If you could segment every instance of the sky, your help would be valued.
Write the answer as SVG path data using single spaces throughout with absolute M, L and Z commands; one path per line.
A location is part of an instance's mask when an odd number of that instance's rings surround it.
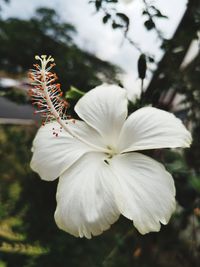
M 75 38 L 75 41 L 79 47 L 92 53 L 101 59 L 117 64 L 124 70 L 124 74 L 121 76 L 124 86 L 128 89 L 129 98 L 132 99 L 140 93 L 140 83 L 137 72 L 137 61 L 139 56 L 139 52 L 123 38 L 123 33 L 119 30 L 113 30 L 109 25 L 101 23 L 103 14 L 99 13 L 96 13 L 94 6 L 92 4 L 88 4 L 88 0 L 11 0 L 10 5 L 3 5 L 3 9 L 2 14 L 4 18 L 12 16 L 23 18 L 28 18 L 33 15 L 36 8 L 43 6 L 53 8 L 58 12 L 61 20 L 73 24 L 76 28 L 78 33 Z M 135 0 L 131 1 L 119 0 L 119 2 L 116 6 L 117 10 L 126 14 L 130 20 L 130 24 L 129 35 L 135 42 L 139 44 L 142 50 L 151 54 L 155 55 L 157 62 L 162 56 L 162 52 L 159 48 L 160 42 L 154 31 L 149 32 L 145 30 L 143 24 L 145 17 L 141 16 L 143 5 L 141 0 Z M 163 31 L 165 38 L 170 38 L 173 34 L 186 8 L 187 0 L 148 0 L 152 3 L 163 13 L 170 18 L 157 20 L 156 26 Z M 151 77 L 150 73 L 144 83 L 147 85 Z

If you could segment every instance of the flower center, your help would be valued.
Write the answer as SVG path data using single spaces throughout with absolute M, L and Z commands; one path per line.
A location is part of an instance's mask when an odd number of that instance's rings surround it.
M 117 149 L 111 146 L 108 146 L 106 147 L 107 149 L 109 151 L 104 154 L 107 156 L 105 160 L 104 158 L 104 162 L 108 165 L 110 164 L 109 161 L 111 158 L 112 160 L 112 157 L 118 154 L 119 154 L 117 150 L 115 150 Z
M 117 149 L 111 146 L 107 146 L 108 152 L 109 153 L 106 153 L 108 157 L 108 158 L 112 158 L 113 156 L 118 154 L 118 151 L 116 150 Z

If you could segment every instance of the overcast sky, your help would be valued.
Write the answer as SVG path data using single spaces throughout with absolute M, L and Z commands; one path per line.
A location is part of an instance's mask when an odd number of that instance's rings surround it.
M 63 21 L 71 22 L 76 28 L 78 32 L 77 36 L 75 40 L 80 47 L 91 52 L 100 58 L 111 62 L 117 64 L 124 69 L 125 73 L 122 78 L 125 86 L 128 90 L 131 97 L 139 91 L 139 81 L 137 78 L 137 62 L 139 54 L 135 48 L 125 41 L 122 46 L 123 37 L 122 33 L 118 30 L 113 31 L 109 25 L 103 25 L 102 20 L 102 14 L 98 14 L 96 13 L 93 5 L 88 4 L 88 0 L 11 0 L 10 5 L 4 5 L 2 14 L 4 18 L 11 16 L 14 16 L 22 18 L 29 18 L 34 12 L 35 8 L 42 6 L 54 8 L 58 13 Z M 134 0 L 130 3 L 126 4 L 121 0 L 120 3 L 116 6 L 119 12 L 123 12 L 128 15 L 131 24 L 129 34 L 132 39 L 136 42 L 139 43 L 142 50 L 147 51 L 155 55 L 157 60 L 161 59 L 162 54 L 159 48 L 159 41 L 156 35 L 153 31 L 147 32 L 143 26 L 144 17 L 141 16 L 142 8 L 142 0 Z M 175 30 L 185 10 L 186 6 L 187 0 L 155 0 L 150 2 L 153 3 L 170 19 L 162 19 L 157 21 L 157 25 L 163 32 L 167 38 L 171 37 Z

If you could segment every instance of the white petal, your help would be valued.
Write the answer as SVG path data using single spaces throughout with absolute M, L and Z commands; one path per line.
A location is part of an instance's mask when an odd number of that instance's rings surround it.
M 118 86 L 112 85 L 108 85 L 104 84 L 104 85 L 99 86 L 90 91 L 81 98 L 76 105 L 75 110 L 81 119 L 82 119 L 88 124 L 95 129 L 104 137 L 107 142 L 107 145 L 111 145 L 115 143 L 125 119 L 127 116 L 127 100 L 126 91 Z
M 58 177 L 77 160 L 88 151 L 92 151 L 95 150 L 91 147 L 70 136 L 66 131 L 60 129 L 60 125 L 56 122 L 53 122 L 41 127 L 38 132 L 33 142 L 33 149 L 32 147 L 33 156 L 31 162 L 31 168 L 40 175 L 41 178 L 45 180 L 52 181 Z M 99 139 L 95 137 L 93 128 L 90 132 L 89 126 L 81 127 L 83 123 L 77 123 L 74 127 L 78 128 L 76 132 L 81 135 L 81 133 L 85 133 L 83 129 L 87 129 L 87 132 L 91 139 L 95 140 L 98 145 Z M 58 133 L 57 138 L 52 132 Z
M 133 153 L 123 154 L 115 157 L 110 161 L 110 165 L 114 172 L 117 179 L 115 189 L 116 199 L 120 212 L 126 217 L 133 221 L 134 225 L 142 235 L 152 231 L 160 231 L 160 223 L 167 224 L 175 208 L 175 189 L 173 180 L 171 176 L 160 163 L 150 158 L 139 153 Z
M 98 151 L 101 151 L 107 149 L 106 146 L 104 138 L 93 128 L 83 121 L 77 120 L 75 120 L 74 123 L 70 121 L 68 121 L 68 126 L 73 133 L 74 133 L 84 141 L 85 140 L 88 145 L 92 147 L 97 148 Z
M 115 178 L 111 172 L 109 166 L 104 161 L 105 155 L 100 153 L 89 153 L 85 155 L 60 177 L 57 192 L 57 208 L 55 214 L 55 219 L 58 227 L 75 236 L 90 238 L 93 235 L 98 235 L 109 228 L 111 224 L 117 220 L 119 216 L 119 212 L 115 203 L 112 189 L 113 181 Z
M 119 150 L 123 152 L 152 149 L 161 148 L 189 147 L 191 143 L 191 135 L 180 120 L 170 113 L 165 111 L 150 107 L 145 107 L 138 110 L 131 115 L 129 117 L 124 124 L 120 135 L 119 144 Z

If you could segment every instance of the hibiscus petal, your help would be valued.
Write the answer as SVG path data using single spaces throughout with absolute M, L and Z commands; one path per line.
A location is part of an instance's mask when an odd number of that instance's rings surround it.
M 117 138 L 125 119 L 127 116 L 127 100 L 126 91 L 118 86 L 112 85 L 108 85 L 104 84 L 104 85 L 99 86 L 90 91 L 81 98 L 76 105 L 75 110 L 80 118 L 84 120 L 88 124 L 99 132 L 105 139 L 108 145 L 115 144 L 116 138 Z
M 77 120 L 73 121 L 75 122 L 68 121 L 68 126 L 72 132 L 73 133 L 75 134 L 82 139 L 84 143 L 85 140 L 86 142 L 89 146 L 96 148 L 99 151 L 103 151 L 107 149 L 106 146 L 105 141 L 99 133 L 93 128 L 83 121 Z
M 33 142 L 33 146 L 32 150 L 33 152 L 33 156 L 31 162 L 31 168 L 40 175 L 41 178 L 45 180 L 52 181 L 58 177 L 77 160 L 88 151 L 92 151 L 95 149 L 77 139 L 72 137 L 64 130 L 60 129 L 60 125 L 56 122 L 53 122 L 41 127 L 38 132 Z M 93 142 L 98 145 L 102 145 L 100 139 L 97 133 L 91 128 L 83 122 L 77 122 L 71 129 L 78 135 L 82 136 L 83 138 L 88 134 Z M 58 133 L 58 136 L 57 136 L 52 132 Z
M 124 124 L 120 135 L 119 142 L 119 147 L 120 151 L 124 152 L 142 150 L 161 148 L 189 147 L 192 139 L 190 134 L 185 127 L 181 121 L 172 114 L 168 112 L 154 108 L 150 107 L 145 107 L 138 110 L 131 115 L 129 117 Z
M 152 159 L 139 153 L 133 153 L 123 154 L 115 157 L 110 161 L 110 165 L 117 179 L 115 185 L 115 197 L 119 210 L 124 216 L 133 221 L 134 225 L 142 235 L 152 231 L 160 231 L 160 222 L 163 224 L 167 224 L 175 208 L 175 189 L 173 180 L 170 174 L 165 169 L 163 165 Z
M 95 236 L 100 234 L 109 228 L 111 224 L 117 220 L 119 216 L 119 212 L 115 203 L 112 189 L 113 181 L 115 178 L 111 172 L 109 166 L 104 161 L 105 155 L 102 153 L 88 153 L 80 159 L 60 177 L 57 192 L 57 208 L 55 214 L 55 219 L 58 227 L 75 236 L 90 238 L 93 234 Z

